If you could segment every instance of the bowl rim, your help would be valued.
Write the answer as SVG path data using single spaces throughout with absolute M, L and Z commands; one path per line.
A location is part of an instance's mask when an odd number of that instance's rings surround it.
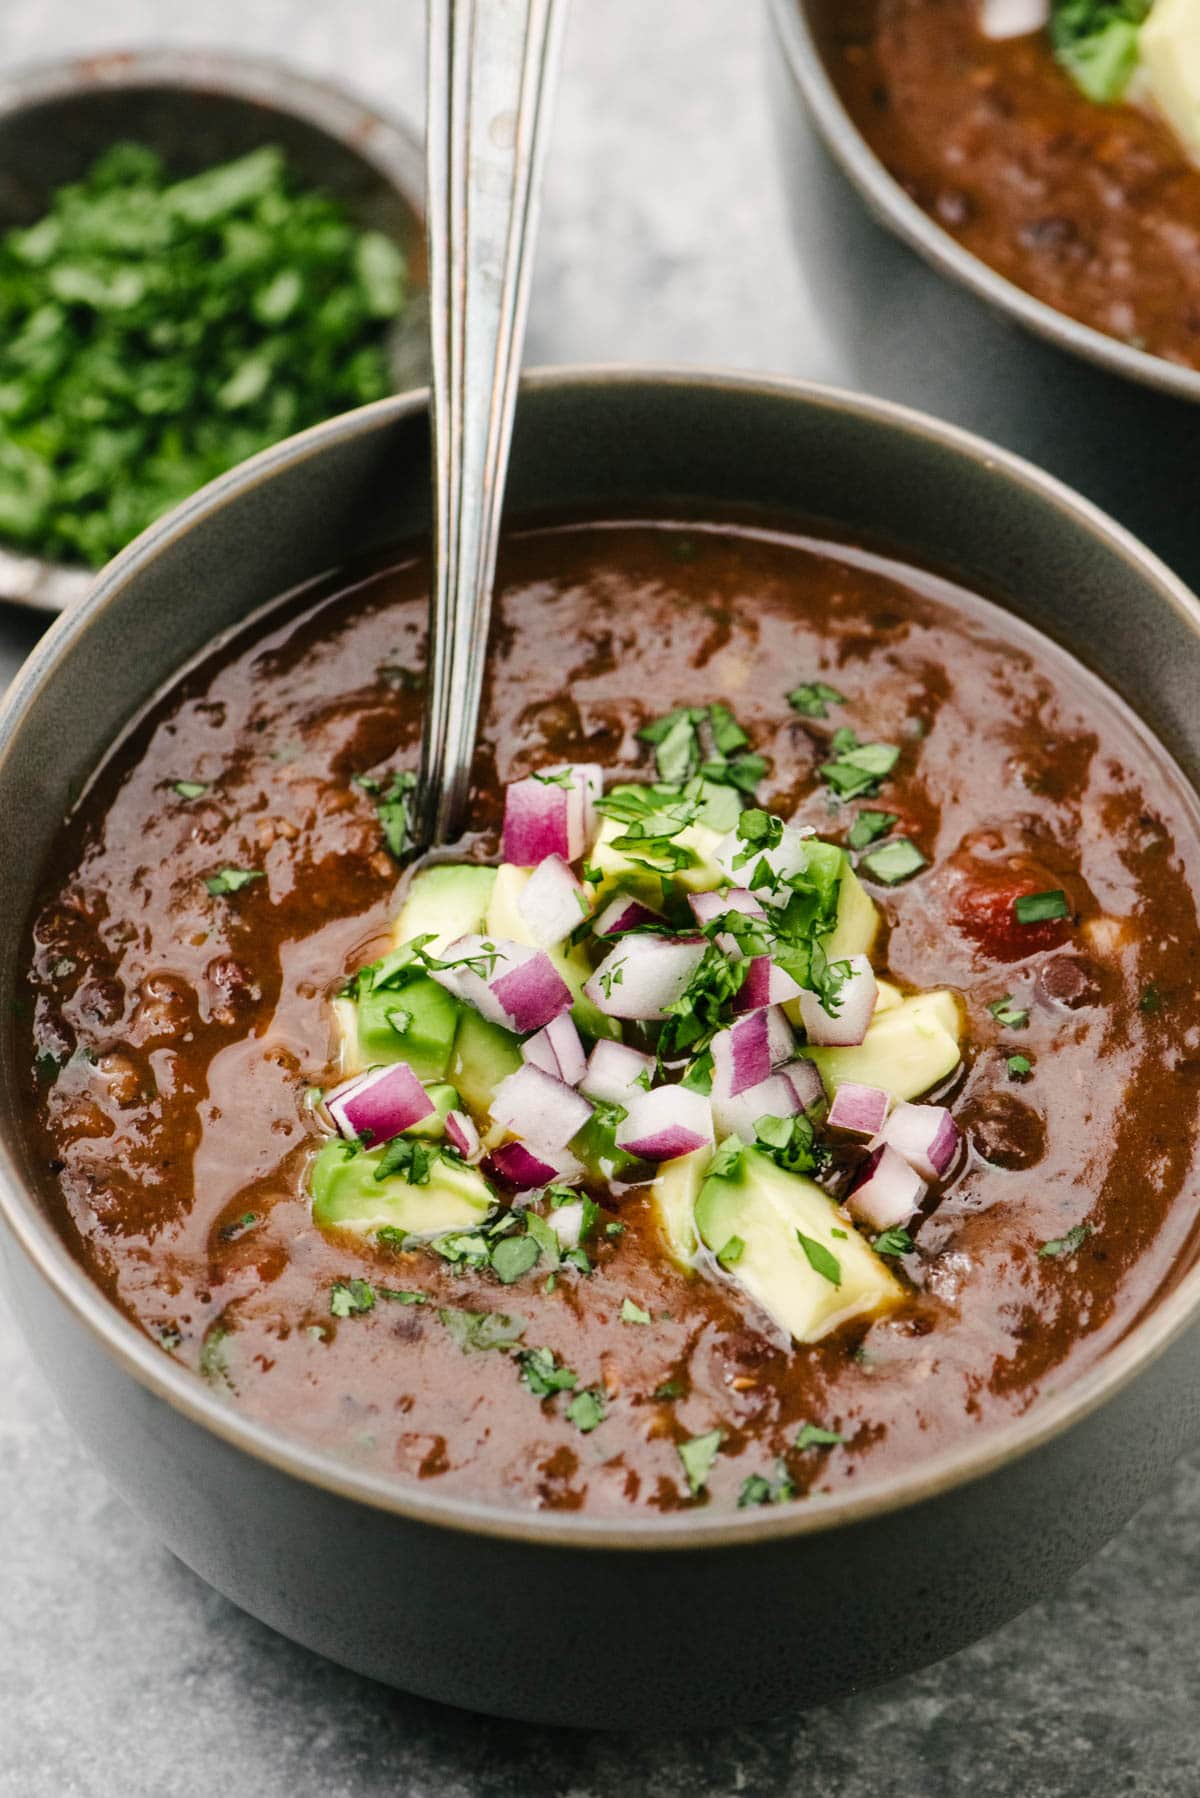
M 913 200 L 870 147 L 838 94 L 818 45 L 809 17 L 809 0 L 770 0 L 772 19 L 795 85 L 807 106 L 827 150 L 876 218 L 941 274 L 970 290 L 991 308 L 1009 316 L 1031 333 L 1109 372 L 1173 397 L 1200 404 L 1200 369 L 1190 369 L 1128 344 L 1049 305 L 994 269 L 962 245 Z
M 1200 1259 L 1135 1319 L 1124 1336 L 1078 1377 L 1036 1402 L 1024 1416 L 848 1496 L 816 1494 L 792 1509 L 629 1519 L 518 1510 L 495 1501 L 440 1494 L 361 1469 L 235 1408 L 158 1346 L 106 1296 L 74 1257 L 25 1181 L 6 1143 L 0 1140 L 0 1220 L 44 1283 L 115 1366 L 186 1419 L 257 1461 L 336 1497 L 421 1524 L 537 1546 L 635 1552 L 738 1548 L 874 1521 L 979 1480 L 1063 1435 L 1123 1389 L 1200 1317 Z M 526 392 L 699 388 L 714 398 L 780 401 L 877 426 L 974 462 L 1099 540 L 1180 617 L 1200 642 L 1200 600 L 1150 551 L 1090 502 L 1022 458 L 958 427 L 895 403 L 798 379 L 724 370 L 598 364 L 537 369 L 522 380 Z M 428 410 L 428 389 L 417 389 L 347 412 L 269 448 L 202 489 L 149 528 L 103 570 L 85 602 L 54 621 L 0 700 L 0 780 L 26 712 L 54 678 L 58 661 L 97 623 L 131 577 L 177 545 L 227 503 L 343 441 L 391 428 Z
M 425 224 L 424 152 L 417 135 L 403 122 L 382 112 L 349 88 L 300 70 L 275 57 L 208 46 L 152 46 L 119 48 L 34 60 L 0 73 L 0 119 L 13 119 L 49 103 L 148 87 L 166 87 L 266 106 L 308 124 L 377 171 L 411 215 L 418 229 Z M 99 571 L 34 555 L 0 544 L 0 593 L 7 602 L 53 614 L 85 598 Z

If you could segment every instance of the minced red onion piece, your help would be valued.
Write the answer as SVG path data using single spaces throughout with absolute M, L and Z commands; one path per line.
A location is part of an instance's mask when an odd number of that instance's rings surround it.
M 510 1027 L 521 1034 L 538 1030 L 569 1010 L 573 1002 L 569 988 L 545 951 L 539 950 L 508 972 L 494 974 L 488 983 L 492 995 L 499 1001 L 511 1022 Z
M 782 1005 L 801 996 L 803 991 L 798 982 L 767 955 L 751 957 L 742 985 L 732 999 L 731 1007 L 735 1015 L 743 1015 L 769 1006 Z
M 795 1094 L 798 1104 L 798 1109 L 809 1110 L 824 1103 L 825 1091 L 823 1083 L 814 1063 L 804 1057 L 798 1057 L 783 1064 L 775 1070 L 776 1074 L 789 1082 Z
M 628 936 L 609 952 L 583 989 L 586 996 L 606 1015 L 633 1020 L 661 1019 L 666 1016 L 666 1008 L 680 997 L 708 947 L 703 939 L 671 939 L 655 936 Z
M 531 776 L 506 786 L 502 842 L 504 861 L 531 868 L 553 854 L 572 862 L 582 851 L 582 842 L 571 842 L 572 807 L 579 809 L 574 787 Z
M 689 894 L 689 903 L 698 924 L 707 924 L 731 911 L 759 919 L 765 919 L 766 912 L 760 903 L 748 889 L 740 887 L 731 887 L 725 891 L 708 891 Z
M 1050 0 L 980 0 L 980 29 L 983 36 L 995 40 L 1025 36 L 1043 30 L 1049 22 L 1051 11 Z
M 846 1207 L 856 1218 L 880 1232 L 905 1224 L 919 1208 L 925 1193 L 925 1184 L 908 1162 L 893 1148 L 885 1144 L 871 1150 L 845 1198 Z
M 445 1120 L 445 1133 L 447 1141 L 469 1162 L 477 1160 L 481 1152 L 481 1141 L 478 1130 L 470 1116 L 462 1111 L 453 1108 L 447 1114 Z
M 790 1060 L 795 1054 L 795 1037 L 787 1018 L 781 1007 L 772 1006 L 765 1009 L 763 1013 L 767 1021 L 768 1041 L 771 1069 L 776 1068 Z
M 960 1133 L 949 1110 L 944 1107 L 900 1102 L 888 1120 L 879 1126 L 874 1147 L 886 1144 L 895 1150 L 928 1182 L 941 1178 L 953 1160 L 960 1138 Z
M 615 1137 L 617 1145 L 629 1153 L 650 1161 L 671 1160 L 699 1149 L 713 1141 L 713 1123 L 710 1102 L 704 1095 L 678 1085 L 671 1085 L 636 1094 L 627 1100 L 627 1116 L 616 1126 Z
M 326 1098 L 326 1107 L 342 1135 L 350 1140 L 386 1141 L 404 1132 L 433 1113 L 436 1109 L 424 1087 L 408 1064 L 402 1061 L 375 1068 L 341 1084 Z
M 516 908 L 534 940 L 543 949 L 565 940 L 581 922 L 587 910 L 584 888 L 560 854 L 552 854 L 539 862 L 517 897 Z
M 563 1148 L 587 1122 L 592 1113 L 592 1105 L 572 1087 L 530 1063 L 500 1081 L 491 1098 L 488 1111 L 494 1121 L 536 1149 L 553 1152 Z
M 520 1046 L 523 1059 L 570 1086 L 577 1086 L 583 1078 L 587 1065 L 587 1058 L 577 1029 L 569 1012 L 563 1012 Z
M 728 1072 L 719 1068 L 715 1058 L 711 1102 L 714 1119 L 720 1136 L 736 1133 L 748 1142 L 754 1142 L 756 1122 L 765 1116 L 788 1118 L 794 1116 L 804 1108 L 790 1079 L 782 1074 L 773 1074 L 767 1079 L 739 1094 L 730 1094 Z
M 490 982 L 507 970 L 517 969 L 540 952 L 503 938 L 489 938 L 474 932 L 455 939 L 438 958 L 453 965 L 430 970 L 430 977 L 465 1003 L 477 1010 L 489 1021 L 508 1029 L 514 1028 L 512 1019 L 499 998 L 493 991 Z M 482 973 L 465 964 L 472 960 L 487 971 Z
M 884 1090 L 853 1081 L 843 1081 L 838 1087 L 828 1113 L 827 1122 L 830 1128 L 842 1130 L 850 1134 L 873 1138 L 883 1129 L 889 1109 L 890 1095 Z
M 548 773 L 567 773 L 573 778 L 569 790 L 569 835 L 572 848 L 571 860 L 577 860 L 592 843 L 598 831 L 599 820 L 596 806 L 603 792 L 603 768 L 597 763 L 576 763 L 563 765 L 544 771 Z
M 607 937 L 619 935 L 642 927 L 648 924 L 661 924 L 664 920 L 662 914 L 627 894 L 618 894 L 604 909 L 594 921 L 592 927 L 595 935 Z
M 483 1164 L 485 1172 L 498 1183 L 511 1190 L 531 1190 L 553 1183 L 570 1183 L 582 1177 L 582 1165 L 566 1150 L 536 1152 L 523 1142 L 509 1141 L 500 1145 L 490 1153 Z
M 654 1057 L 610 1039 L 598 1039 L 593 1047 L 579 1089 L 593 1099 L 625 1105 L 631 1093 L 647 1090 L 656 1065 Z
M 715 1034 L 710 1045 L 714 1064 L 714 1076 L 720 1078 L 723 1091 L 733 1098 L 766 1080 L 771 1072 L 770 1037 L 767 1011 L 755 1012 Z
M 826 1010 L 817 994 L 806 990 L 800 994 L 801 1018 L 810 1043 L 822 1046 L 855 1046 L 863 1041 L 876 1006 L 878 995 L 877 982 L 869 961 L 863 954 L 847 958 L 851 972 L 841 983 L 836 998 L 837 1012 L 836 1017 Z

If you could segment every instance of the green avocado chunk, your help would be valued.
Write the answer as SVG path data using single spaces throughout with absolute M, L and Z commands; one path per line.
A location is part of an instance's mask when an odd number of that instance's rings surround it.
M 441 1139 L 445 1133 L 445 1119 L 450 1109 L 457 1109 L 460 1104 L 460 1096 L 454 1087 L 445 1083 L 431 1083 L 425 1089 L 436 1110 L 411 1127 L 403 1134 L 424 1139 Z
M 486 1117 L 491 1100 L 500 1082 L 523 1065 L 519 1037 L 490 1022 L 468 1007 L 462 1007 L 450 1072 L 454 1084 L 468 1107 L 477 1118 Z
M 494 1196 L 482 1174 L 460 1162 L 436 1152 L 429 1166 L 427 1182 L 414 1185 L 401 1173 L 378 1180 L 375 1175 L 385 1150 L 364 1151 L 336 1138 L 325 1143 L 312 1165 L 310 1179 L 314 1221 L 321 1229 L 340 1228 L 367 1234 L 386 1226 L 419 1236 L 472 1227 L 494 1206 Z
M 744 1149 L 726 1173 L 708 1175 L 695 1202 L 695 1223 L 701 1239 L 729 1274 L 790 1335 L 800 1342 L 813 1342 L 850 1319 L 878 1314 L 898 1303 L 901 1289 L 881 1259 L 843 1218 L 824 1191 L 807 1177 L 787 1172 L 759 1150 Z
M 357 1004 L 357 1030 L 359 1057 L 364 1068 L 405 1059 L 421 1081 L 439 1080 L 445 1075 L 453 1048 L 460 1007 L 452 995 L 430 978 L 422 974 L 399 987 L 377 989 L 365 995 Z
M 426 946 L 432 954 L 439 954 L 457 937 L 482 930 L 497 872 L 495 868 L 476 864 L 440 864 L 422 870 L 415 875 L 394 925 L 393 940 L 397 947 L 419 936 L 431 936 L 435 939 Z

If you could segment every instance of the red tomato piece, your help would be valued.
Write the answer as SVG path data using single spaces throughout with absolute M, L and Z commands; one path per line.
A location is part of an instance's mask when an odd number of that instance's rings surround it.
M 1017 897 L 1053 889 L 1054 880 L 1025 873 L 1016 874 L 1006 869 L 989 870 L 977 867 L 964 876 L 955 899 L 953 917 L 957 927 L 990 959 L 1007 963 L 1059 947 L 1070 938 L 1071 918 L 1051 919 L 1025 924 L 1018 921 L 1014 905 Z

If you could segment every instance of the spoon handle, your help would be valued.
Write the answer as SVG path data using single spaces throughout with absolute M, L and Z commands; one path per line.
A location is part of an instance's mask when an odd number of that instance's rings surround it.
M 498 535 L 526 315 L 548 118 L 567 0 L 428 0 L 427 200 L 430 271 L 435 562 L 430 607 L 427 689 L 416 824 L 420 846 L 453 841 L 464 829 L 488 637 Z

